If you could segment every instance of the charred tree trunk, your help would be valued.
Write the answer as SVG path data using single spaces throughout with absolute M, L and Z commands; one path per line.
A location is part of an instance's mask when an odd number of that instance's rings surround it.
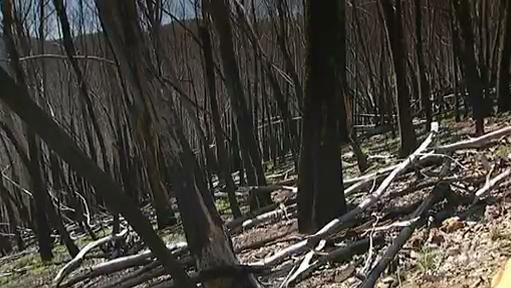
M 40 191 L 39 187 L 35 187 L 35 182 L 33 177 L 31 177 L 31 187 L 34 191 L 35 221 L 35 228 L 38 241 L 40 257 L 44 261 L 49 261 L 53 258 L 52 249 L 52 241 L 50 228 L 45 210 L 44 203 L 40 193 L 35 192 Z M 14 12 L 11 0 L 7 0 L 2 3 L 3 25 L 4 23 L 3 31 L 7 49 L 12 62 L 11 67 L 19 82 L 24 81 L 20 83 L 22 87 L 26 87 L 23 76 L 21 72 L 18 60 L 19 58 L 15 45 L 13 31 L 13 14 Z M 35 139 L 30 130 L 27 130 L 29 148 L 32 143 L 29 139 Z M 29 169 L 33 164 L 28 162 L 28 158 L 25 163 Z
M 236 188 L 231 174 L 230 163 L 225 147 L 225 139 L 221 125 L 218 105 L 216 97 L 216 87 L 214 67 L 212 46 L 208 27 L 204 26 L 199 28 L 202 42 L 202 46 L 205 61 L 204 66 L 207 82 L 212 118 L 214 129 L 214 133 L 216 145 L 216 149 L 219 175 L 225 183 L 230 207 L 234 217 L 236 218 L 241 216 L 241 212 L 235 193 Z
M 459 26 L 463 40 L 463 45 L 459 45 L 460 50 L 460 54 L 459 56 L 462 63 L 465 82 L 468 91 L 473 113 L 473 117 L 475 121 L 476 135 L 480 135 L 484 134 L 484 117 L 483 84 L 477 68 L 477 64 L 474 46 L 475 45 L 474 34 L 472 30 L 472 22 L 469 2 L 461 0 L 450 0 L 453 7 Z
M 415 0 L 415 14 L 416 18 L 415 25 L 417 41 L 416 46 L 416 51 L 419 73 L 419 78 L 420 96 L 422 109 L 427 122 L 426 123 L 426 130 L 430 131 L 429 130 L 431 125 L 432 119 L 432 111 L 430 93 L 429 80 L 428 82 L 426 67 L 424 61 L 422 29 L 422 21 L 421 0 Z
M 86 116 L 90 117 L 101 152 L 103 169 L 108 172 L 109 168 L 104 138 L 102 134 L 98 119 L 97 119 L 87 85 L 86 79 L 85 79 L 76 59 L 74 58 L 76 55 L 76 50 L 74 46 L 72 37 L 71 30 L 63 0 L 53 0 L 54 5 L 58 16 L 59 17 L 63 36 L 63 41 L 66 54 L 76 76 L 82 101 L 82 114 L 85 119 Z M 89 125 L 85 123 L 85 129 L 89 139 L 92 139 L 92 131 Z M 90 147 L 91 151 L 96 148 Z
M 505 1 L 505 14 L 504 27 L 503 35 L 501 41 L 501 48 L 498 67 L 497 86 L 498 110 L 500 112 L 511 111 L 511 99 L 509 83 L 510 77 L 509 71 L 511 62 L 511 4 L 509 1 Z
M 48 193 L 41 170 L 41 154 L 42 148 L 39 140 L 35 134 L 29 127 L 25 127 L 27 132 L 28 156 L 22 151 L 20 143 L 16 141 L 13 132 L 9 133 L 5 126 L 4 131 L 9 134 L 12 141 L 17 147 L 31 178 L 31 186 L 34 196 L 38 226 L 41 225 L 40 229 L 43 229 L 42 233 L 46 234 L 45 229 L 49 232 L 48 219 L 59 232 L 62 241 L 67 248 L 71 256 L 75 256 L 79 251 L 78 247 L 74 243 L 64 225 L 61 218 L 58 215 Z M 12 7 L 10 1 L 6 1 L 3 6 L 4 24 L 4 32 L 11 60 L 11 66 L 19 86 L 28 94 L 28 88 L 23 71 L 20 64 L 13 33 L 13 26 Z M 41 239 L 48 242 L 49 235 Z M 49 244 L 43 244 L 45 247 Z
M 250 185 L 266 185 L 266 179 L 264 173 L 259 147 L 255 135 L 256 131 L 253 122 L 252 116 L 249 112 L 245 95 L 240 77 L 239 69 L 234 49 L 233 34 L 229 16 L 230 12 L 229 1 L 222 0 L 216 1 L 207 1 L 211 16 L 219 37 L 219 42 L 222 65 L 226 79 L 225 83 L 232 107 L 235 115 L 236 125 L 239 137 L 240 149 L 245 152 L 242 155 L 248 179 L 256 179 L 257 183 L 247 183 Z M 272 201 L 269 193 L 265 193 L 251 196 L 250 208 L 253 209 L 271 204 Z
M 307 41 L 306 56 L 306 74 L 304 108 L 302 132 L 302 143 L 299 167 L 298 194 L 298 220 L 300 233 L 312 233 L 334 218 L 346 212 L 346 205 L 343 190 L 340 147 L 341 141 L 341 127 L 345 127 L 345 119 L 341 115 L 345 105 L 342 92 L 345 66 L 344 41 L 343 29 L 338 28 L 344 26 L 344 1 L 332 0 L 317 1 L 310 0 L 306 1 L 306 37 Z
M 153 197 L 153 204 L 156 211 L 157 221 L 159 229 L 176 223 L 176 219 L 170 207 L 170 200 L 166 190 L 162 183 L 162 178 L 160 167 L 158 119 L 156 119 L 153 97 L 158 93 L 154 76 L 147 72 L 151 70 L 148 52 L 145 46 L 141 45 L 143 42 L 141 29 L 138 24 L 138 18 L 135 1 L 109 1 L 104 0 L 96 2 L 104 31 L 113 48 L 114 52 L 121 59 L 120 63 L 121 69 L 127 76 L 135 95 L 129 104 L 133 107 L 132 116 L 134 123 L 136 139 L 141 148 L 146 165 L 149 182 Z
M 400 139 L 400 156 L 406 156 L 413 152 L 417 145 L 416 136 L 412 122 L 412 117 L 410 109 L 410 101 L 409 90 L 407 84 L 407 58 L 405 38 L 403 33 L 401 9 L 401 1 L 397 0 L 393 4 L 394 0 L 381 0 L 388 40 L 390 45 L 397 89 L 397 105 Z
M 24 121 L 45 141 L 49 148 L 54 150 L 61 157 L 76 171 L 94 186 L 96 193 L 101 193 L 105 201 L 114 212 L 121 213 L 149 247 L 157 258 L 176 281 L 180 287 L 191 288 L 195 286 L 182 268 L 153 229 L 150 223 L 115 181 L 97 166 L 93 160 L 87 157 L 66 132 L 26 94 L 4 70 L 0 68 L 0 85 L 4 90 L 0 95 L 0 99 L 9 107 Z
M 172 158 L 174 164 L 172 168 L 173 182 L 175 189 L 180 213 L 189 249 L 195 259 L 197 268 L 201 274 L 208 273 L 214 273 L 219 269 L 234 267 L 239 263 L 233 251 L 232 244 L 223 227 L 223 223 L 214 205 L 213 198 L 207 190 L 205 180 L 198 172 L 197 168 L 198 164 L 176 120 L 176 116 L 173 111 L 171 127 L 179 127 L 172 130 Z M 218 275 L 219 277 L 202 281 L 205 288 L 237 287 L 244 288 L 260 287 L 252 274 L 243 274 L 241 275 Z

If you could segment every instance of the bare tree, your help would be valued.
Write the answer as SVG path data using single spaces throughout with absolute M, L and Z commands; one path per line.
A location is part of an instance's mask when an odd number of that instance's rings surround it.
M 407 76 L 407 65 L 406 61 L 407 57 L 406 48 L 406 44 L 403 32 L 402 20 L 401 1 L 385 0 L 381 0 L 382 9 L 385 17 L 385 22 L 386 32 L 391 50 L 395 76 L 395 81 L 397 88 L 397 105 L 400 139 L 401 143 L 400 148 L 400 153 L 403 157 L 409 155 L 417 146 L 416 134 L 412 122 L 412 116 L 410 108 L 410 100 L 409 91 L 406 80 Z
M 474 34 L 472 30 L 471 11 L 469 3 L 465 1 L 451 0 L 451 3 L 454 10 L 461 34 L 460 36 L 463 38 L 463 45 L 458 46 L 461 50 L 458 56 L 462 63 L 466 87 L 469 94 L 470 102 L 472 107 L 473 117 L 475 121 L 475 126 L 476 134 L 480 135 L 484 134 L 484 120 L 483 107 L 484 103 L 483 98 L 483 84 L 477 68 L 477 62 L 474 47 Z
M 497 82 L 497 88 L 498 108 L 499 112 L 511 111 L 511 98 L 509 84 L 510 77 L 509 72 L 510 67 L 511 63 L 511 3 L 508 1 L 504 1 L 504 25 L 503 34 L 501 40 L 501 51 L 499 55 L 499 60 Z
M 421 104 L 421 108 L 425 116 L 426 120 L 426 129 L 430 129 L 429 128 L 432 121 L 432 107 L 429 83 L 427 77 L 427 73 L 424 58 L 423 44 L 422 9 L 422 4 L 421 0 L 415 0 L 415 15 L 416 19 L 415 23 L 416 43 L 416 51 L 418 67 L 419 79 L 420 94 Z
M 211 16 L 220 40 L 219 43 L 223 70 L 226 79 L 225 83 L 229 97 L 235 116 L 237 130 L 239 137 L 240 149 L 247 153 L 242 153 L 244 165 L 250 185 L 266 185 L 266 181 L 259 149 L 256 139 L 252 116 L 247 108 L 247 102 L 241 81 L 239 69 L 235 55 L 233 39 L 233 33 L 230 21 L 230 10 L 229 1 L 223 0 L 219 1 L 207 1 L 202 4 L 209 7 Z M 267 205 L 271 203 L 271 198 L 268 192 L 252 196 L 250 205 L 253 209 Z
M 167 248 L 165 244 L 153 229 L 150 223 L 115 181 L 95 164 L 93 160 L 87 157 L 71 138 L 55 121 L 33 102 L 30 98 L 3 69 L 0 69 L 0 83 L 5 91 L 0 95 L 0 99 L 45 141 L 48 146 L 56 152 L 75 170 L 95 187 L 97 193 L 101 193 L 107 204 L 114 212 L 121 213 L 149 247 L 161 263 L 174 278 L 180 286 L 190 288 L 195 286 Z
M 104 30 L 113 48 L 114 52 L 120 59 L 121 71 L 128 76 L 130 86 L 133 90 L 135 95 L 128 105 L 132 107 L 131 116 L 135 130 L 136 138 L 142 150 L 146 162 L 149 181 L 153 196 L 153 202 L 157 217 L 159 229 L 174 224 L 176 220 L 170 206 L 169 196 L 162 182 L 160 167 L 159 125 L 154 104 L 154 96 L 158 95 L 157 80 L 152 73 L 147 73 L 147 69 L 153 69 L 148 65 L 149 61 L 147 48 L 140 44 L 144 42 L 140 39 L 143 35 L 139 26 L 135 0 L 121 2 L 117 1 L 97 1 L 97 6 Z M 141 57 L 140 61 L 133 62 L 137 57 Z
M 340 157 L 341 127 L 345 127 L 345 118 L 341 117 L 341 112 L 344 108 L 343 91 L 343 75 L 345 67 L 344 38 L 344 8 L 345 2 L 336 0 L 320 1 L 308 0 L 306 10 L 306 37 L 307 41 L 305 94 L 302 133 L 302 143 L 299 166 L 298 196 L 298 216 L 299 230 L 304 233 L 314 232 L 332 219 L 346 212 L 346 205 L 343 190 L 341 162 Z

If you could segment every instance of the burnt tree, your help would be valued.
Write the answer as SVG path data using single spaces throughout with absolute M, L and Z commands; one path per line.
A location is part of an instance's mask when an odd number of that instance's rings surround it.
M 463 70 L 463 74 L 469 97 L 472 108 L 473 117 L 475 121 L 476 135 L 480 135 L 484 134 L 484 114 L 483 83 L 477 68 L 477 63 L 474 46 L 474 33 L 472 29 L 471 9 L 468 1 L 452 0 L 451 2 L 457 21 L 460 31 L 460 35 L 463 40 L 463 44 L 458 46 L 460 51 L 457 57 L 459 57 Z M 453 41 L 458 41 L 461 39 L 456 39 Z
M 498 69 L 497 84 L 498 111 L 500 112 L 511 111 L 511 98 L 509 84 L 510 77 L 509 72 L 511 61 L 511 4 L 509 1 L 505 1 L 505 10 L 504 29 L 503 34 L 501 40 L 501 51 L 499 57 Z
M 416 135 L 413 127 L 409 91 L 407 84 L 407 61 L 406 44 L 403 32 L 402 20 L 401 1 L 385 0 L 381 0 L 381 4 L 384 16 L 386 33 L 390 47 L 395 76 L 395 81 L 397 88 L 397 105 L 400 140 L 400 156 L 406 156 L 413 152 L 417 145 Z
M 302 131 L 302 142 L 299 165 L 298 194 L 298 220 L 300 233 L 312 233 L 334 218 L 346 212 L 346 205 L 343 190 L 340 143 L 341 143 L 341 127 L 346 127 L 345 120 L 342 116 L 345 104 L 342 95 L 345 64 L 344 43 L 344 29 L 339 28 L 344 26 L 345 1 L 329 0 L 320 1 L 308 0 L 306 10 L 306 37 L 307 41 L 306 56 L 306 74 L 304 108 Z
M 239 68 L 236 57 L 236 53 L 234 49 L 233 32 L 230 21 L 230 10 L 229 1 L 223 0 L 205 1 L 208 8 L 219 38 L 219 46 L 222 65 L 225 78 L 225 82 L 226 88 L 235 117 L 236 126 L 239 137 L 239 144 L 242 151 L 243 163 L 246 170 L 249 185 L 266 185 L 266 180 L 263 169 L 261 156 L 256 138 L 253 118 L 248 109 L 246 97 L 241 80 Z M 272 203 L 271 198 L 269 193 L 262 193 L 257 195 L 251 195 L 250 206 L 252 210 Z

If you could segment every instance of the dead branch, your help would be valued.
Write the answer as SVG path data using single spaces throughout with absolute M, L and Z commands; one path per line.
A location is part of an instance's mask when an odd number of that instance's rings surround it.
M 252 219 L 254 219 L 264 214 L 272 213 L 277 210 L 281 210 L 283 205 L 284 207 L 291 206 L 296 203 L 296 198 L 291 198 L 279 203 L 275 203 L 259 209 L 255 211 L 248 213 L 225 224 L 227 228 L 230 232 L 232 234 L 240 231 L 240 229 L 243 225 L 243 223 L 247 223 Z
M 479 137 L 448 144 L 436 147 L 432 149 L 438 153 L 442 153 L 451 152 L 456 150 L 481 148 L 481 147 L 485 146 L 494 140 L 501 138 L 501 137 L 511 135 L 511 127 L 505 127 L 489 133 Z
M 344 215 L 331 221 L 316 233 L 309 238 L 294 244 L 284 249 L 279 251 L 273 255 L 255 263 L 252 265 L 267 266 L 271 266 L 279 264 L 291 255 L 299 253 L 316 246 L 320 241 L 334 234 L 343 228 L 347 223 L 355 218 L 364 211 L 373 205 L 383 195 L 384 195 L 390 185 L 395 178 L 400 175 L 415 163 L 420 158 L 424 159 L 428 156 L 420 156 L 435 139 L 438 132 L 438 123 L 434 122 L 432 125 L 431 132 L 421 145 L 406 159 L 398 165 L 383 181 L 375 192 L 370 195 L 355 208 Z
M 364 238 L 366 239 L 359 240 L 342 247 L 333 250 L 325 254 L 320 257 L 313 263 L 301 270 L 300 273 L 294 273 L 293 276 L 288 279 L 287 285 L 292 286 L 308 277 L 316 270 L 328 263 L 334 262 L 341 263 L 348 261 L 355 255 L 361 254 L 366 252 L 370 245 L 370 238 Z M 374 237 L 372 241 L 374 246 L 380 246 L 384 243 L 384 239 L 383 235 L 379 235 Z
M 296 211 L 296 204 L 292 204 L 288 206 L 282 205 L 277 209 L 268 212 L 257 216 L 251 219 L 244 221 L 241 226 L 241 229 L 248 229 L 258 225 L 262 223 L 266 223 L 273 220 L 280 219 L 283 217 L 290 218 L 293 216 Z
M 146 250 L 139 254 L 126 256 L 117 258 L 106 262 L 100 263 L 92 267 L 85 273 L 81 275 L 78 275 L 62 285 L 60 287 L 70 287 L 75 284 L 86 279 L 92 278 L 113 273 L 136 266 L 147 264 L 148 262 L 152 261 L 153 256 L 151 250 Z M 167 247 L 173 254 L 177 256 L 181 253 L 187 250 L 187 242 L 179 242 L 171 245 L 167 245 Z
M 69 262 L 60 270 L 56 276 L 53 281 L 58 288 L 61 282 L 65 279 L 63 278 L 80 266 L 83 261 L 85 255 L 93 249 L 111 241 L 113 241 L 124 238 L 127 234 L 128 230 L 126 229 L 117 234 L 107 236 L 95 241 L 88 244 Z
M 511 173 L 511 168 L 508 168 L 503 172 L 499 174 L 493 178 L 489 179 L 486 182 L 483 187 L 476 191 L 475 196 L 477 197 L 473 200 L 475 201 L 495 186 L 499 184 L 503 181 L 507 179 Z
M 441 200 L 450 189 L 449 185 L 446 183 L 440 182 L 424 200 L 422 204 L 415 211 L 410 218 L 416 220 L 411 221 L 410 225 L 402 229 L 398 237 L 395 238 L 391 246 L 386 251 L 381 259 L 371 271 L 364 282 L 358 287 L 365 288 L 371 288 L 375 287 L 375 284 L 380 275 L 391 262 L 403 246 L 411 236 L 420 223 L 423 223 L 430 208 L 437 202 Z

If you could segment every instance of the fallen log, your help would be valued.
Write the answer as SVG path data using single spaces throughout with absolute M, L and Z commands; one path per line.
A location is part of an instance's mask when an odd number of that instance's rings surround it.
M 308 266 L 303 268 L 297 274 L 296 272 L 286 281 L 285 286 L 294 286 L 294 285 L 310 276 L 313 272 L 328 263 L 335 262 L 340 263 L 349 261 L 353 256 L 365 253 L 369 249 L 371 240 L 373 246 L 380 246 L 384 243 L 384 239 L 383 235 L 378 235 L 372 239 L 368 238 L 356 241 L 346 246 L 335 249 L 325 254 L 320 257 L 314 262 Z
M 501 138 L 501 137 L 511 135 L 511 127 L 506 127 L 491 132 L 486 134 L 479 137 L 474 138 L 453 143 L 435 147 L 431 149 L 439 153 L 445 153 L 463 149 L 471 149 L 480 148 L 487 145 L 494 140 Z
M 322 240 L 338 232 L 350 221 L 354 219 L 364 211 L 375 204 L 380 197 L 385 194 L 385 193 L 394 179 L 405 171 L 415 163 L 420 158 L 424 159 L 429 156 L 422 154 L 435 139 L 438 132 L 438 123 L 433 122 L 431 132 L 421 145 L 406 159 L 398 165 L 382 182 L 376 191 L 363 200 L 358 206 L 342 216 L 331 221 L 316 233 L 307 239 L 294 244 L 270 256 L 251 265 L 269 267 L 279 264 L 288 257 L 294 254 L 300 253 L 308 249 L 312 249 Z
M 401 164 L 396 164 L 381 169 L 377 171 L 361 176 L 354 178 L 343 180 L 344 185 L 348 185 L 349 183 L 355 183 L 348 187 L 344 191 L 346 197 L 352 195 L 358 191 L 371 185 L 382 178 L 387 176 Z M 445 155 L 435 154 L 426 154 L 423 155 L 402 173 L 403 174 L 413 171 L 419 168 L 440 164 L 442 159 Z
M 410 217 L 412 220 L 409 225 L 402 229 L 399 235 L 394 240 L 391 246 L 385 252 L 381 259 L 371 271 L 363 283 L 358 288 L 371 288 L 375 287 L 376 282 L 380 276 L 411 236 L 417 227 L 426 220 L 427 213 L 433 205 L 442 199 L 447 194 L 450 189 L 449 185 L 446 183 L 440 182 L 424 200 L 423 202 Z
M 234 251 L 236 254 L 247 250 L 254 250 L 265 246 L 270 245 L 281 242 L 289 242 L 299 240 L 303 239 L 302 238 L 298 236 L 294 236 L 286 237 L 285 236 L 297 230 L 297 226 L 291 226 L 291 227 L 281 233 L 275 234 L 276 235 L 271 235 L 267 238 L 258 241 L 253 243 L 251 243 L 238 247 L 235 248 Z
M 283 217 L 291 218 L 296 213 L 297 204 L 292 204 L 288 206 L 282 205 L 276 209 L 247 220 L 242 223 L 241 228 L 243 230 L 251 228 L 263 223 L 266 223 L 272 220 L 279 219 Z
M 475 201 L 495 186 L 499 184 L 508 178 L 511 174 L 511 168 L 508 168 L 493 178 L 489 179 L 485 183 L 483 187 L 476 191 L 475 196 L 477 197 L 473 200 Z
M 59 287 L 60 283 L 63 281 L 64 277 L 80 266 L 83 261 L 85 255 L 93 249 L 111 241 L 118 240 L 124 238 L 127 234 L 128 230 L 126 229 L 115 235 L 110 235 L 97 240 L 92 242 L 88 244 L 69 262 L 59 271 L 57 275 L 54 279 L 55 286 Z
M 75 284 L 84 280 L 121 271 L 132 267 L 144 265 L 154 261 L 152 252 L 149 249 L 139 254 L 126 256 L 117 258 L 106 262 L 100 263 L 90 268 L 89 268 L 87 272 L 76 276 L 60 286 L 61 287 L 70 287 Z M 179 242 L 171 245 L 167 245 L 167 248 L 177 257 L 187 249 L 187 242 Z
M 270 269 L 263 267 L 259 267 L 247 265 L 234 265 L 232 266 L 224 266 L 220 267 L 210 270 L 200 272 L 194 271 L 189 274 L 192 281 L 199 285 L 202 282 L 227 276 L 232 277 L 239 277 L 240 275 L 251 274 L 258 274 L 256 275 L 268 274 L 270 271 Z M 171 279 L 166 279 L 150 286 L 152 288 L 178 288 L 175 282 Z
M 231 221 L 224 224 L 231 234 L 239 232 L 241 227 L 245 222 L 255 218 L 266 213 L 269 213 L 276 210 L 281 209 L 281 205 L 287 206 L 292 205 L 296 203 L 296 198 L 291 198 L 286 200 L 281 203 L 275 203 L 246 214 L 241 217 L 234 219 Z

